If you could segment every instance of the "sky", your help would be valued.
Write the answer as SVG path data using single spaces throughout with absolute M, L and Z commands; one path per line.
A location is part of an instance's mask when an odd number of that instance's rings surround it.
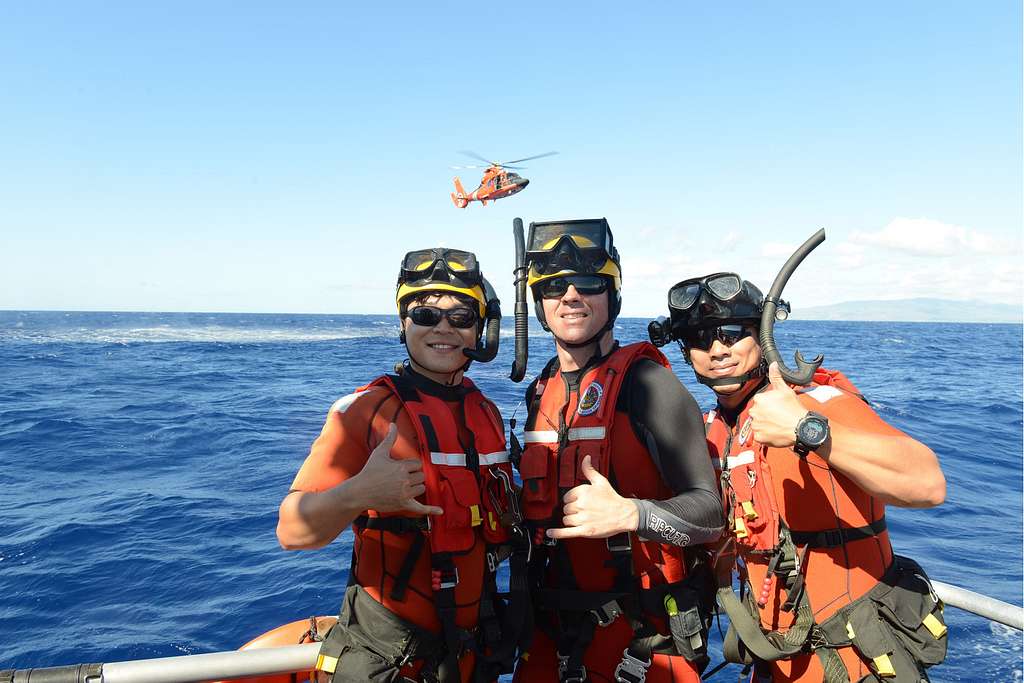
M 533 221 L 607 216 L 623 261 L 625 317 L 663 314 L 667 289 L 678 280 L 721 270 L 735 271 L 766 289 L 791 251 L 821 227 L 828 237 L 797 271 L 784 293 L 795 309 L 853 300 L 928 297 L 1022 303 L 1022 8 L 1019 2 L 540 3 L 204 2 L 7 2 L 0 16 L 0 309 L 337 313 L 391 313 L 397 271 L 404 251 L 441 245 L 473 250 L 511 313 L 514 216 Z M 556 150 L 560 154 L 524 164 L 530 187 L 513 197 L 460 210 L 449 200 L 454 174 L 471 190 L 479 179 L 460 149 L 500 162 Z

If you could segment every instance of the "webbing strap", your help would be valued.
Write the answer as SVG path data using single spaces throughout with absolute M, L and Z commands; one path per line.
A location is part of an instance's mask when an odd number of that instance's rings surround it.
M 390 594 L 390 598 L 398 602 L 403 602 L 413 572 L 417 561 L 424 547 L 426 538 L 423 532 L 427 530 L 428 524 L 425 517 L 412 518 L 408 517 L 370 517 L 362 514 L 353 521 L 354 526 L 360 530 L 366 529 L 386 531 L 397 534 L 415 533 L 412 543 L 403 561 Z M 354 573 L 350 568 L 350 586 L 354 579 Z
M 802 546 L 808 546 L 812 548 L 831 548 L 838 547 L 846 543 L 873 537 L 882 533 L 888 527 L 884 516 L 867 526 L 831 529 L 819 531 L 802 531 L 790 530 L 790 534 L 795 545 Z
M 443 583 L 440 588 L 435 587 L 434 594 L 435 607 L 440 624 L 446 651 L 440 660 L 438 668 L 438 678 L 441 683 L 460 683 L 461 677 L 458 662 L 461 646 L 458 627 L 456 621 L 455 583 Z M 432 567 L 435 572 L 439 572 L 443 575 L 449 575 L 455 572 L 454 561 L 449 553 L 434 553 L 432 557 Z

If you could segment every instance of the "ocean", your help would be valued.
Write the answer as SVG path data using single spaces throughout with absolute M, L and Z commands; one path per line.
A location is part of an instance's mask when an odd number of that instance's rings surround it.
M 274 537 L 278 506 L 334 400 L 390 368 L 403 357 L 393 316 L 38 312 L 0 312 L 0 620 L 0 669 L 117 661 L 229 650 L 280 624 L 318 614 L 337 614 L 346 581 L 351 539 L 349 531 L 327 548 L 312 552 L 284 552 Z M 931 510 L 889 509 L 888 520 L 896 551 L 919 560 L 932 577 L 1020 605 L 1022 601 L 1022 432 L 1022 327 L 1018 325 L 790 321 L 778 326 L 778 345 L 788 359 L 797 347 L 808 357 L 824 352 L 827 366 L 845 371 L 885 420 L 928 444 L 938 455 L 949 484 L 946 504 Z M 1022 681 L 1022 634 L 949 607 L 950 651 L 946 663 L 931 670 L 932 681 Z M 520 402 L 525 385 L 507 381 L 513 347 L 509 317 L 497 360 L 471 368 L 470 375 L 506 416 L 526 417 Z M 679 377 L 705 410 L 714 402 L 673 347 L 665 349 Z M 528 379 L 538 372 L 554 347 L 534 326 Z M 646 320 L 626 319 L 618 322 L 616 336 L 624 342 L 646 339 Z M 729 667 L 711 680 L 735 680 L 737 667 Z

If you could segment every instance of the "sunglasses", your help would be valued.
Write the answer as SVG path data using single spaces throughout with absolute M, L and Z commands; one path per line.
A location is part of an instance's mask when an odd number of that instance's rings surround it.
M 740 293 L 742 286 L 742 279 L 736 273 L 717 273 L 703 277 L 685 280 L 676 284 L 670 289 L 668 298 L 670 309 L 684 311 L 690 308 L 696 303 L 700 296 L 701 288 L 720 301 L 727 302 Z
M 596 295 L 606 292 L 608 288 L 608 279 L 604 277 L 595 275 L 573 275 L 549 279 L 542 282 L 537 285 L 540 296 L 546 299 L 558 298 L 565 295 L 571 284 L 580 295 Z
M 408 316 L 417 326 L 432 327 L 438 325 L 446 317 L 451 326 L 458 329 L 468 329 L 474 327 L 478 322 L 479 318 L 477 312 L 470 308 L 464 307 L 459 307 L 448 309 L 441 309 L 433 306 L 421 305 L 408 309 Z
M 687 331 L 683 340 L 686 348 L 708 351 L 716 340 L 728 347 L 746 338 L 754 335 L 754 329 L 743 325 L 723 325 L 715 327 L 703 328 Z

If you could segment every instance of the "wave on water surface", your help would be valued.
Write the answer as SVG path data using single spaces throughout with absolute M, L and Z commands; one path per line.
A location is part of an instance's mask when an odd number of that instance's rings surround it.
M 133 659 L 232 649 L 275 626 L 315 614 L 337 614 L 351 552 L 351 532 L 318 552 L 285 553 L 275 539 L 276 510 L 334 401 L 392 367 L 402 356 L 395 316 L 0 312 L 0 455 L 6 486 L 0 509 L 0 669 Z M 1022 398 L 1019 382 L 1002 393 L 992 392 L 992 378 L 1022 377 L 1021 326 L 790 321 L 777 327 L 779 348 L 787 360 L 798 347 L 806 358 L 824 352 L 827 367 L 843 370 L 889 422 L 934 448 L 950 483 L 946 505 L 934 510 L 887 509 L 896 551 L 919 560 L 932 577 L 1020 605 L 1022 581 Z M 955 609 L 947 609 L 951 645 L 948 661 L 930 672 L 934 681 L 1021 681 L 1021 636 Z M 497 360 L 472 366 L 470 376 L 509 418 L 530 382 L 554 350 L 533 320 L 527 381 L 516 386 L 507 379 L 513 355 L 511 319 L 508 315 Z M 663 349 L 682 382 L 706 411 L 713 401 L 673 345 Z M 647 320 L 623 319 L 615 327 L 623 343 L 645 339 Z M 54 638 L 54 622 L 59 620 L 62 637 Z M 525 407 L 517 414 L 521 431 Z

